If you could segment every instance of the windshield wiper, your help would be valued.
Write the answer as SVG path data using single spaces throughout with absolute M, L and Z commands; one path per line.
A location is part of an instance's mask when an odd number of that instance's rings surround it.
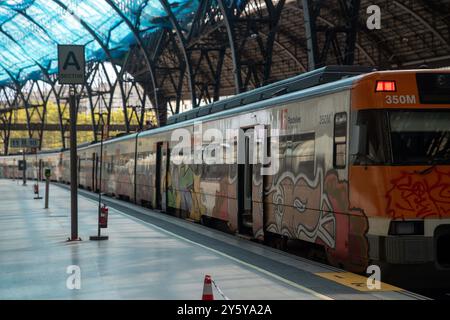
M 437 165 L 438 164 L 433 164 L 433 165 L 425 169 L 420 171 L 417 171 L 415 172 L 421 175 L 424 175 L 430 173 Z
M 432 159 L 434 160 L 429 161 L 431 162 L 431 166 L 425 169 L 420 171 L 416 171 L 416 173 L 423 175 L 430 173 L 437 165 L 441 164 L 445 161 L 447 160 L 448 161 L 449 159 L 441 157 L 438 158 L 436 157 Z

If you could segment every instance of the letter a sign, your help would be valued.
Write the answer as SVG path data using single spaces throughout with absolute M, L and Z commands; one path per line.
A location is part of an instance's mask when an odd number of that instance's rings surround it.
M 59 84 L 83 84 L 85 81 L 85 47 L 81 45 L 58 45 L 58 54 L 59 76 Z

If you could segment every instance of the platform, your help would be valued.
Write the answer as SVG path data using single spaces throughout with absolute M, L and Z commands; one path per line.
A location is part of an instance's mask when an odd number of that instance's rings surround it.
M 70 234 L 70 193 L 66 187 L 51 184 L 50 209 L 43 209 L 45 200 L 34 200 L 33 182 L 29 181 L 27 186 L 22 186 L 20 181 L 0 180 L 0 299 L 183 299 L 196 300 L 202 297 L 204 275 L 210 275 L 225 296 L 213 288 L 215 299 L 245 299 L 259 300 L 272 299 L 421 299 L 422 297 L 397 288 L 383 287 L 381 291 L 360 290 L 352 287 L 358 276 L 315 262 L 199 225 L 111 198 L 105 199 L 110 207 L 109 227 L 103 233 L 109 235 L 109 240 L 100 242 L 89 241 L 89 236 L 97 233 L 97 206 L 95 193 L 79 190 L 79 235 L 83 241 L 70 243 L 66 241 Z M 72 265 L 79 266 L 81 273 L 81 289 L 69 290 L 66 285 L 68 277 L 67 268 Z M 350 279 L 349 283 L 335 281 L 340 278 Z M 40 189 L 45 190 L 42 183 Z

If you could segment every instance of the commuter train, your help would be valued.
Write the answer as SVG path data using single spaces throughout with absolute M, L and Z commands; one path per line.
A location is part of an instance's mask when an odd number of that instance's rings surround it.
M 450 274 L 450 71 L 440 70 L 373 71 L 363 68 L 329 66 L 170 117 L 166 126 L 108 140 L 103 143 L 102 178 L 100 182 L 100 143 L 80 146 L 78 150 L 79 185 L 86 189 L 107 194 L 195 221 L 215 226 L 230 232 L 268 242 L 290 239 L 322 249 L 330 264 L 355 272 L 364 273 L 369 265 L 377 264 L 384 270 L 415 270 L 425 276 L 432 275 L 441 282 Z M 68 150 L 28 155 L 28 178 L 41 179 L 44 167 L 52 168 L 52 181 L 70 182 Z M 17 165 L 22 156 L 0 157 L 0 176 L 6 178 L 21 178 Z M 208 158 L 219 159 L 222 154 L 228 154 L 226 161 L 206 163 Z M 265 154 L 261 162 L 255 160 L 255 154 Z M 220 138 L 212 136 L 217 132 L 224 133 Z M 224 134 L 234 128 L 235 134 Z

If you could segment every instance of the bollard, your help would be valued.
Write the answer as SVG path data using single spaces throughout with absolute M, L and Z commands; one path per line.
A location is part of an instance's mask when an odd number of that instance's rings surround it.
M 34 192 L 35 196 L 34 198 L 35 200 L 39 200 L 43 198 L 41 196 L 40 198 L 39 189 L 39 185 L 37 181 L 34 185 Z

